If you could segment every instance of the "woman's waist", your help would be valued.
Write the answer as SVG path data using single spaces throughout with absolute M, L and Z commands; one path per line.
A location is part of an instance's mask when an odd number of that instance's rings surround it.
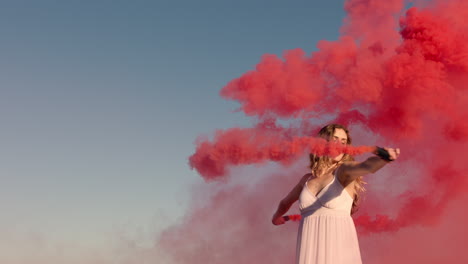
M 310 216 L 326 215 L 339 216 L 350 216 L 350 212 L 351 212 L 350 208 L 346 207 L 331 208 L 317 205 L 316 206 L 312 205 L 312 206 L 307 207 L 300 210 L 302 218 L 304 218 Z

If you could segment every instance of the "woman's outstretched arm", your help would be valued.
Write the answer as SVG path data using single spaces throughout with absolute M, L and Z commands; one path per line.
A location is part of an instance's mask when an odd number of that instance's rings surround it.
M 374 173 L 383 167 L 390 162 L 396 160 L 401 152 L 397 147 L 396 149 L 390 148 L 385 148 L 389 155 L 389 160 L 376 156 L 368 158 L 368 159 L 362 162 L 348 162 L 342 165 L 339 169 L 338 174 L 345 176 L 348 182 L 354 181 L 357 177 L 372 173 Z
M 299 197 L 304 185 L 311 176 L 310 172 L 309 174 L 304 175 L 299 182 L 289 193 L 286 197 L 281 200 L 279 204 L 277 209 L 272 218 L 272 223 L 275 225 L 280 225 L 285 223 L 285 219 L 283 217 L 284 214 L 289 210 L 293 203 L 297 201 Z

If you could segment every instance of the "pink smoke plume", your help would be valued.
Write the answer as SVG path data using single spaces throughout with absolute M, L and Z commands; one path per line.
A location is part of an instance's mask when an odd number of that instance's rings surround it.
M 257 126 L 245 129 L 235 128 L 216 133 L 214 139 L 198 142 L 196 153 L 190 159 L 190 163 L 208 180 L 227 174 L 226 165 L 261 164 L 267 160 L 280 160 L 289 165 L 296 163 L 304 152 L 311 150 L 307 146 L 321 124 L 307 121 L 310 117 L 320 120 L 331 119 L 359 130 L 361 135 L 371 135 L 385 143 L 400 147 L 403 153 L 400 160 L 368 178 L 367 193 L 355 220 L 360 236 L 363 259 L 368 263 L 467 263 L 468 258 L 461 252 L 468 236 L 465 226 L 468 215 L 461 206 L 468 202 L 467 164 L 463 150 L 468 147 L 468 107 L 468 23 L 468 2 L 463 0 L 416 1 L 410 9 L 405 10 L 405 1 L 350 0 L 345 2 L 346 18 L 339 41 L 319 41 L 317 51 L 308 56 L 300 49 L 285 52 L 283 58 L 273 55 L 265 55 L 254 69 L 228 83 L 221 91 L 222 98 L 239 102 L 241 111 L 261 121 Z M 192 208 L 180 225 L 176 225 L 162 233 L 157 245 L 166 248 L 176 263 L 291 263 L 294 259 L 295 230 L 292 223 L 283 228 L 276 228 L 270 225 L 270 217 L 277 204 L 306 171 L 307 164 L 303 164 L 302 170 L 291 167 L 263 178 L 253 186 L 234 186 L 227 184 L 202 206 Z M 300 127 L 277 127 L 276 120 L 299 121 Z M 203 192 L 210 192 L 210 185 L 203 187 Z M 386 252 L 393 252 L 392 256 L 381 256 Z
M 229 165 L 243 165 L 261 163 L 268 160 L 281 162 L 284 164 L 288 164 L 296 160 L 299 155 L 304 155 L 305 151 L 321 156 L 336 156 L 342 153 L 353 155 L 352 156 L 374 151 L 376 147 L 364 146 L 356 147 L 332 142 L 328 142 L 324 139 L 311 137 L 294 137 L 288 140 L 278 134 L 268 134 L 257 129 L 240 129 L 237 128 L 226 131 L 218 131 L 213 142 L 207 141 L 203 141 L 199 143 L 195 154 L 192 155 L 189 160 L 191 166 L 196 169 L 204 178 L 208 180 L 220 177 L 226 174 L 226 167 Z

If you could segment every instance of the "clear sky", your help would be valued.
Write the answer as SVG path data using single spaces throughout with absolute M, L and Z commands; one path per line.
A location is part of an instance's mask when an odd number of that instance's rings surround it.
M 187 192 L 191 184 L 203 181 L 188 165 L 187 159 L 194 151 L 194 142 L 197 136 L 239 125 L 247 126 L 251 121 L 240 113 L 233 113 L 238 104 L 220 99 L 219 90 L 228 82 L 254 67 L 264 53 L 281 55 L 284 50 L 301 48 L 310 53 L 320 39 L 333 40 L 337 38 L 344 14 L 342 1 L 294 0 L 290 1 L 266 0 L 143 1 L 101 0 L 85 1 L 17 0 L 1 2 L 0 15 L 0 178 L 0 232 L 4 246 L 12 240 L 23 241 L 35 236 L 48 243 L 65 243 L 72 242 L 91 247 L 104 246 L 110 233 L 120 230 L 131 232 L 143 229 L 152 235 L 175 221 L 183 214 L 190 198 Z

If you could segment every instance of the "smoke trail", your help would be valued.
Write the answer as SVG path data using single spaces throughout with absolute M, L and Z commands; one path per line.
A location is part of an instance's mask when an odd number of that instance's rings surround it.
M 207 180 L 213 179 L 217 177 L 221 177 L 226 174 L 228 165 L 245 165 L 264 162 L 268 160 L 280 162 L 286 165 L 296 160 L 299 155 L 304 155 L 305 151 L 321 156 L 336 156 L 342 153 L 353 155 L 352 156 L 374 151 L 375 147 L 363 146 L 359 147 L 347 146 L 338 143 L 328 142 L 324 139 L 311 137 L 294 137 L 290 139 L 286 139 L 279 134 L 271 134 L 255 129 L 243 129 L 235 128 L 225 131 L 217 131 L 214 142 L 204 141 L 199 143 L 196 152 L 189 159 L 191 167 L 196 169 Z
M 259 153 L 270 153 L 279 142 L 290 142 L 292 137 L 314 137 L 318 122 L 308 123 L 307 118 L 332 119 L 362 130 L 383 142 L 402 148 L 403 154 L 399 161 L 386 168 L 374 176 L 370 176 L 366 200 L 355 219 L 362 241 L 363 258 L 371 263 L 436 263 L 446 261 L 453 263 L 465 263 L 468 259 L 460 251 L 459 242 L 467 237 L 462 219 L 468 219 L 468 214 L 453 206 L 468 202 L 467 164 L 462 151 L 468 147 L 468 127 L 466 123 L 468 99 L 467 87 L 468 79 L 468 24 L 464 23 L 468 15 L 468 2 L 459 0 L 415 2 L 412 8 L 404 11 L 404 1 L 349 0 L 344 5 L 348 14 L 339 40 L 334 42 L 322 41 L 317 44 L 318 51 L 308 56 L 300 49 L 286 51 L 282 59 L 274 55 L 264 55 L 255 69 L 229 82 L 221 91 L 222 98 L 239 101 L 241 110 L 247 115 L 258 118 L 261 123 L 250 129 L 231 129 L 217 135 L 209 144 L 199 148 L 191 160 L 192 165 L 204 163 L 196 156 L 206 157 L 226 145 L 239 154 L 211 160 L 205 168 L 216 168 L 211 172 L 195 167 L 208 178 L 225 173 L 225 164 L 262 163 L 268 155 Z M 269 218 L 276 204 L 303 175 L 306 164 L 293 163 L 301 159 L 290 151 L 279 155 L 296 166 L 291 169 L 283 168 L 285 176 L 266 176 L 253 187 L 246 186 L 234 187 L 228 184 L 202 208 L 193 208 L 182 224 L 166 230 L 159 241 L 160 246 L 169 250 L 176 263 L 289 263 L 294 255 L 295 229 L 269 227 Z M 302 127 L 277 128 L 276 119 L 301 121 Z M 391 256 L 379 257 L 373 252 L 387 252 L 391 249 L 396 253 Z M 415 255 L 410 257 L 401 245 L 410 246 Z M 265 135 L 264 128 L 271 125 L 276 131 Z M 411 243 L 399 243 L 401 238 L 408 239 Z M 455 239 L 447 239 L 446 234 L 451 234 Z M 380 186 L 373 185 L 373 181 L 380 181 Z M 259 141 L 258 135 L 267 136 Z

